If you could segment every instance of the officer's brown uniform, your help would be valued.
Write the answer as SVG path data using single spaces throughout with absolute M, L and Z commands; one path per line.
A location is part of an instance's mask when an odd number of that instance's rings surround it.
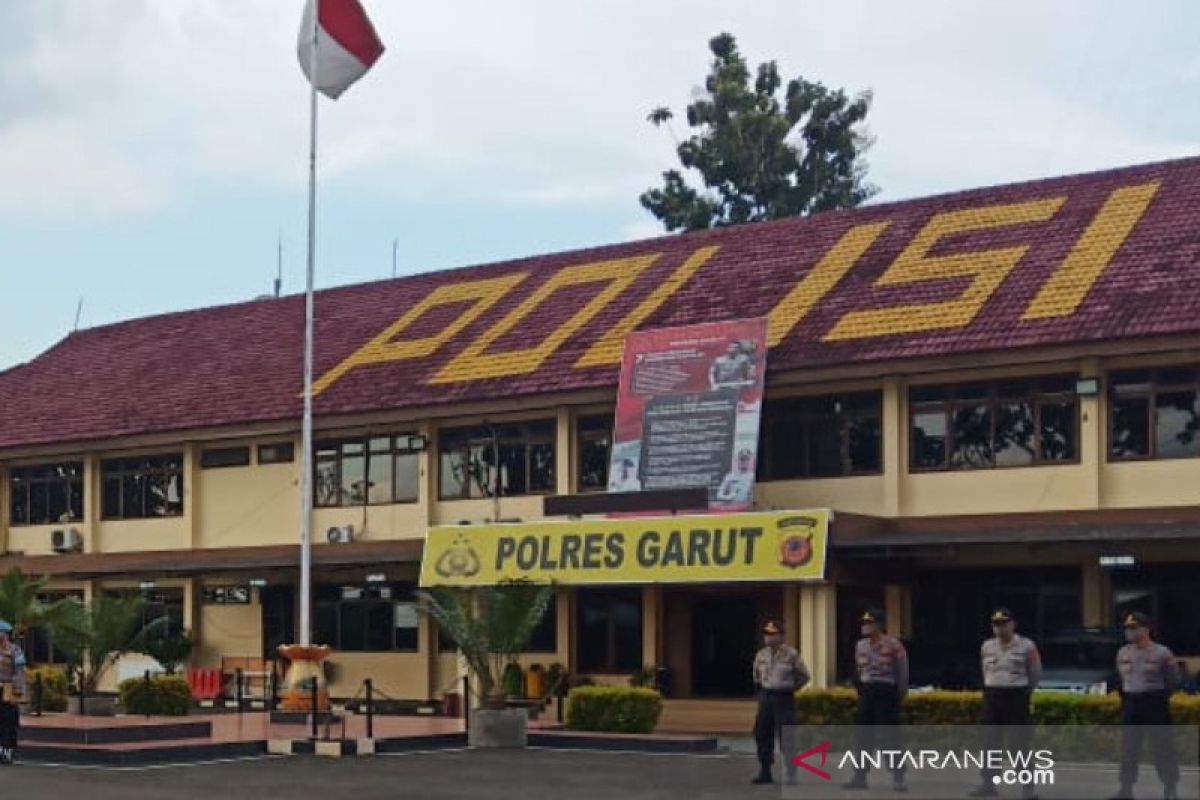
M 1172 724 L 1169 703 L 1170 694 L 1180 686 L 1181 678 L 1177 662 L 1171 649 L 1150 640 L 1144 644 L 1126 644 L 1118 651 L 1116 662 L 1121 681 L 1122 756 L 1119 781 L 1127 794 L 1136 781 L 1142 744 L 1148 729 L 1151 749 L 1158 775 L 1170 797 L 1179 779 L 1179 766 L 1168 726 Z M 1144 615 L 1131 614 L 1125 620 L 1126 629 L 1149 624 Z
M 754 730 L 761 773 L 768 776 L 774 760 L 775 741 L 779 741 L 784 757 L 785 768 L 790 778 L 794 776 L 797 768 L 790 760 L 794 754 L 789 727 L 796 725 L 794 692 L 809 683 L 810 675 L 798 651 L 789 645 L 781 644 L 775 647 L 766 646 L 759 650 L 753 662 L 753 679 L 758 692 L 758 704 Z M 769 624 L 764 630 L 768 634 L 780 631 Z

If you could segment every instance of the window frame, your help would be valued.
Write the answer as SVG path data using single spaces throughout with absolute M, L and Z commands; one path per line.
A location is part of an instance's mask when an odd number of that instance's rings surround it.
M 323 582 L 314 586 L 314 621 L 318 616 L 318 611 L 327 612 L 332 608 L 334 612 L 334 635 L 322 637 L 338 651 L 350 653 L 389 653 L 418 654 L 422 652 L 420 629 L 420 615 L 417 611 L 418 624 L 415 630 L 415 645 L 411 647 L 398 647 L 394 613 L 397 605 L 419 606 L 416 595 L 417 585 L 415 581 L 390 581 L 383 583 Z M 387 607 L 391 624 L 389 628 L 391 647 L 383 649 L 349 649 L 343 640 L 343 615 L 347 610 L 360 611 L 364 620 L 363 641 L 369 641 L 369 626 L 372 611 Z M 345 589 L 359 589 L 364 595 L 386 589 L 392 594 L 390 598 L 376 597 L 344 598 Z M 337 599 L 322 598 L 319 593 L 337 591 Z
M 619 675 L 630 674 L 644 662 L 645 610 L 641 587 L 623 586 L 601 587 L 580 587 L 577 591 L 574 606 L 573 634 L 576 671 L 582 674 Z M 605 656 L 602 663 L 584 666 L 581 662 L 583 650 L 578 639 L 583 633 L 584 624 L 581 618 L 585 601 L 601 599 L 605 600 L 606 626 Z M 618 654 L 619 640 L 615 609 L 617 604 L 635 598 L 638 611 L 637 665 L 628 668 L 620 666 Z
M 445 494 L 443 479 L 444 456 L 457 452 L 461 463 L 471 464 L 471 451 L 477 447 L 489 454 L 494 444 L 501 451 L 507 446 L 524 446 L 524 492 L 510 493 L 501 488 L 500 497 L 544 496 L 556 494 L 560 458 L 557 443 L 557 417 L 540 417 L 540 418 L 492 423 L 496 432 L 495 443 L 488 425 L 474 425 L 447 427 L 438 431 L 436 456 L 438 501 L 447 501 L 492 499 L 494 479 L 488 481 L 486 486 L 480 486 L 480 496 L 472 495 L 472 484 L 468 481 L 462 481 L 462 494 Z M 549 445 L 552 457 L 547 488 L 536 490 L 531 488 L 533 472 L 532 459 L 535 446 Z M 534 432 L 535 426 L 550 426 L 550 433 L 543 435 Z M 498 466 L 484 463 L 490 471 Z M 519 431 L 519 435 L 513 435 L 513 431 Z
M 186 514 L 186 468 L 182 452 L 140 456 L 130 456 L 102 459 L 100 463 L 101 511 L 100 520 L 105 521 L 148 520 L 178 518 Z M 134 516 L 126 514 L 126 480 L 135 476 L 140 476 L 149 479 L 178 477 L 179 507 L 177 511 L 160 514 L 147 514 L 149 491 L 142 491 L 142 514 Z M 116 514 L 109 513 L 105 506 L 106 484 L 113 478 L 119 479 L 120 511 Z M 145 470 L 138 466 L 147 462 L 159 462 L 162 466 Z
M 764 401 L 760 427 L 756 481 L 764 483 L 791 481 L 823 480 L 882 475 L 884 470 L 884 432 L 883 393 L 880 388 L 816 395 L 793 395 Z M 777 439 L 769 432 L 785 419 L 797 426 L 802 438 L 800 445 L 802 463 L 801 474 L 787 477 L 774 477 L 774 447 Z M 814 475 L 811 431 L 813 427 L 837 421 L 842 472 L 832 475 Z M 878 468 L 866 470 L 853 469 L 850 457 L 850 423 L 873 419 L 878 425 L 877 458 Z M 830 414 L 815 408 L 819 403 L 843 403 L 848 408 Z M 855 401 L 876 400 L 876 404 L 870 411 L 855 407 Z
M 908 435 L 908 470 L 910 474 L 945 473 L 1077 465 L 1081 463 L 1081 405 L 1073 384 L 1079 376 L 1072 373 L 1063 373 L 963 381 L 943 384 L 920 384 L 907 387 L 906 395 Z M 997 409 L 1016 402 L 1027 403 L 1031 408 L 1033 419 L 1032 437 L 1036 447 L 1032 462 L 1023 464 L 996 464 L 996 445 Z M 986 405 L 989 418 L 989 465 L 953 465 L 953 418 L 958 410 Z M 1042 439 L 1042 406 L 1057 403 L 1070 403 L 1074 410 L 1071 431 L 1073 445 L 1071 458 L 1061 459 L 1044 458 Z M 922 466 L 915 463 L 917 427 L 915 418 L 920 413 L 926 413 L 940 405 L 945 425 L 943 460 L 940 466 Z M 1028 383 L 1033 390 L 1020 394 L 1008 394 L 998 391 L 1002 384 L 1019 381 Z M 987 386 L 986 394 L 978 397 L 955 397 L 955 391 L 971 386 Z M 1059 391 L 1042 390 L 1037 384 L 1049 381 L 1070 381 L 1069 387 Z M 940 391 L 940 398 L 932 400 L 914 400 L 914 392 L 923 391 Z
M 401 440 L 410 440 L 415 434 L 411 432 L 395 433 L 370 433 L 354 436 L 323 439 L 313 444 L 313 488 L 319 487 L 319 469 L 322 464 L 334 463 L 334 481 L 337 493 L 337 501 L 330 503 L 323 502 L 319 491 L 314 491 L 314 508 L 360 508 L 368 506 L 411 505 L 419 503 L 421 496 L 421 486 L 419 457 L 421 450 L 406 446 L 398 446 Z M 343 502 L 342 478 L 344 461 L 347 454 L 343 451 L 346 444 L 362 446 L 361 457 L 363 461 L 363 480 L 366 485 L 362 502 Z M 402 499 L 396 498 L 396 459 L 400 456 L 412 456 L 417 458 L 417 482 L 414 497 Z M 389 499 L 381 501 L 372 501 L 370 484 L 371 462 L 372 457 L 383 456 L 390 460 Z M 372 449 L 372 441 L 386 438 L 390 441 L 387 450 Z M 334 449 L 336 454 L 333 458 L 319 456 L 320 451 Z M 355 458 L 360 454 L 350 454 Z
M 201 469 L 207 470 L 246 467 L 251 466 L 251 448 L 247 445 L 205 448 L 201 450 L 199 464 Z M 215 458 L 215 463 L 205 462 L 210 456 Z M 237 456 L 236 460 L 225 460 L 228 456 Z
M 8 471 L 9 499 L 9 527 L 22 527 L 71 524 L 84 522 L 86 515 L 86 495 L 85 466 L 83 461 L 62 461 L 10 467 Z M 67 510 L 73 515 L 68 522 L 49 518 L 50 494 L 53 486 L 61 483 L 66 486 Z M 41 487 L 46 494 L 47 517 L 45 521 L 33 521 L 33 494 L 35 487 Z M 16 492 L 24 488 L 25 498 L 25 518 L 19 521 L 15 516 L 19 507 L 16 501 Z M 70 475 L 50 475 L 61 468 L 76 469 L 77 473 Z M 77 488 L 80 515 L 75 518 L 72 507 Z M 44 475 L 33 475 L 38 471 L 44 471 Z
M 1107 402 L 1106 419 L 1106 458 L 1108 462 L 1115 463 L 1157 461 L 1173 461 L 1200 458 L 1200 453 L 1175 456 L 1159 456 L 1158 451 L 1158 395 L 1190 390 L 1200 396 L 1200 366 L 1191 364 L 1149 366 L 1109 370 L 1106 375 L 1108 390 L 1105 394 Z M 1113 451 L 1115 439 L 1115 413 L 1117 400 L 1130 398 L 1145 399 L 1147 403 L 1147 453 L 1143 455 L 1116 455 Z M 1147 389 L 1119 390 L 1114 376 L 1131 372 L 1145 371 L 1150 374 Z M 1164 370 L 1193 369 L 1192 383 L 1160 382 L 1160 375 Z
M 573 462 L 574 490 L 581 494 L 603 493 L 607 491 L 608 477 L 611 461 L 615 423 L 612 412 L 606 413 L 580 414 L 574 418 L 575 452 Z M 607 439 L 607 457 L 602 481 L 600 486 L 593 488 L 585 488 L 582 481 L 583 469 L 583 449 L 585 444 Z M 607 420 L 607 428 L 585 430 L 583 426 L 586 420 Z
M 295 443 L 288 441 L 261 443 L 256 446 L 256 457 L 258 465 L 272 465 L 279 464 L 294 463 L 295 459 Z M 287 457 L 264 458 L 264 453 L 273 450 L 286 449 Z

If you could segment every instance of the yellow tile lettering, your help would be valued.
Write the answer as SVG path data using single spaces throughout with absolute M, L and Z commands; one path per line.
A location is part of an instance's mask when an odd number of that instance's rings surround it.
M 1047 319 L 1074 314 L 1124 241 L 1144 214 L 1161 183 L 1156 181 L 1139 185 L 1124 187 L 1113 191 L 1060 266 L 1041 288 L 1022 316 L 1023 320 Z
M 1067 199 L 1061 196 L 1035 201 L 991 206 L 939 213 L 927 223 L 876 282 L 879 287 L 956 278 L 972 278 L 958 297 L 933 303 L 908 304 L 879 309 L 847 312 L 824 338 L 828 341 L 894 335 L 921 331 L 962 327 L 968 325 L 1029 249 L 1029 245 L 937 255 L 929 255 L 941 239 L 955 234 L 1050 220 Z
M 615 325 L 603 334 L 574 364 L 574 368 L 616 365 L 621 361 L 626 336 L 631 332 L 691 278 L 693 274 L 717 252 L 719 246 L 706 246 L 695 251 L 643 300 Z
M 450 284 L 437 287 L 385 329 L 319 378 L 313 385 L 313 396 L 318 395 L 352 370 L 367 365 L 428 357 L 502 298 L 512 289 L 527 277 L 528 273 L 515 273 L 495 278 Z M 470 306 L 447 326 L 435 334 L 417 339 L 395 340 L 398 336 L 423 316 L 436 307 L 471 301 Z
M 852 227 L 839 240 L 801 280 L 777 303 L 768 315 L 768 341 L 770 348 L 778 345 L 811 310 L 830 292 L 884 231 L 889 226 L 888 221 Z
M 660 254 L 642 256 L 578 265 L 560 269 L 515 308 L 467 347 L 428 381 L 433 384 L 456 382 L 522 374 L 534 371 L 568 339 L 631 284 Z M 488 354 L 487 350 L 495 342 L 518 326 L 559 290 L 570 286 L 602 282 L 607 282 L 590 300 L 537 344 L 519 350 Z

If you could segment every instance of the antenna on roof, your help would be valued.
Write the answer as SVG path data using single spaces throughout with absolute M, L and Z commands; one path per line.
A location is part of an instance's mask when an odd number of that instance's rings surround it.
M 282 252 L 282 236 L 280 232 L 277 241 L 277 275 L 274 282 L 274 295 L 277 299 L 281 294 L 282 278 Z
M 74 321 L 74 325 L 72 331 L 73 333 L 78 331 L 84 299 L 82 295 L 81 295 L 77 304 L 77 308 Z
M 392 277 L 395 278 L 397 274 L 397 262 L 398 242 L 398 238 L 394 238 L 392 245 Z

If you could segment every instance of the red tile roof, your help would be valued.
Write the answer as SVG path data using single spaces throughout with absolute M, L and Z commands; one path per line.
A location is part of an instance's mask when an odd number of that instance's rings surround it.
M 316 297 L 316 376 L 327 376 L 315 405 L 318 416 L 615 385 L 622 320 L 640 328 L 770 314 L 774 339 L 770 370 L 1200 331 L 1200 157 L 1077 176 L 1052 179 L 454 270 L 321 291 Z M 32 361 L 0 374 L 0 448 L 296 418 L 300 413 L 303 298 L 295 296 L 149 317 L 74 333 Z M 607 335 L 610 347 L 590 350 Z

